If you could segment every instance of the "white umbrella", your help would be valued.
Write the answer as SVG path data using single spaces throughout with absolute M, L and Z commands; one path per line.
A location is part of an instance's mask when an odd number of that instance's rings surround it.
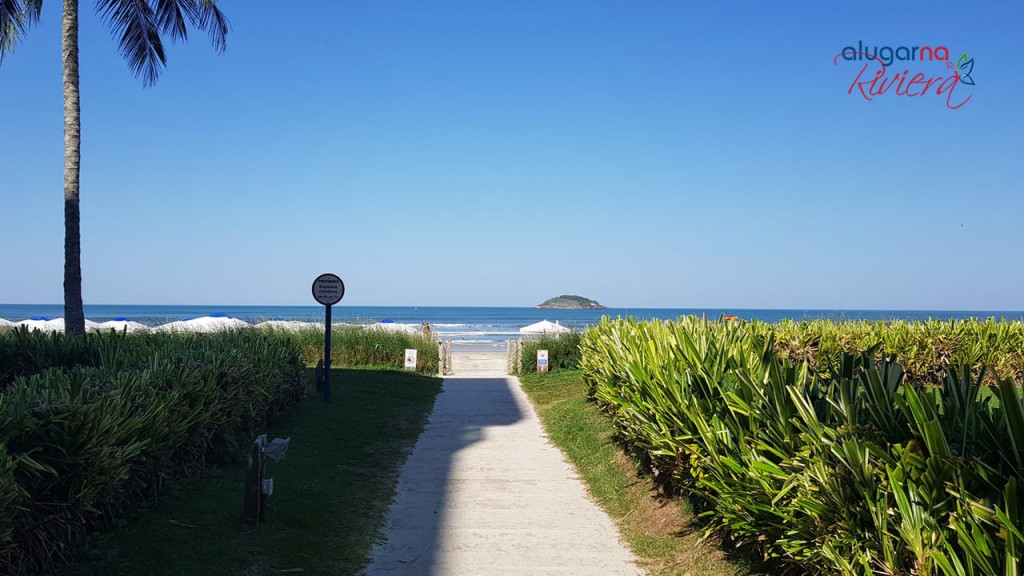
M 37 317 L 30 319 L 24 320 L 16 323 L 16 326 L 25 327 L 32 331 L 36 330 L 46 332 L 60 332 L 64 331 L 64 318 L 49 319 L 42 317 Z
M 107 332 L 111 331 L 132 333 L 139 332 L 150 332 L 151 328 L 141 323 L 128 320 L 125 318 L 116 318 L 116 319 L 96 324 L 91 329 L 97 331 L 102 331 Z
M 519 331 L 522 334 L 557 334 L 570 332 L 570 329 L 555 322 L 551 322 L 545 319 L 545 320 L 520 328 Z
M 221 315 L 214 315 L 181 321 L 173 322 L 159 326 L 155 330 L 159 332 L 178 332 L 209 333 L 240 329 L 252 328 L 252 326 L 241 320 Z
M 21 321 L 15 324 L 15 326 L 24 326 L 31 330 L 37 330 L 45 332 L 63 332 L 65 329 L 65 320 L 62 318 L 48 319 L 40 317 L 30 319 Z M 98 324 L 87 319 L 84 321 L 86 330 L 93 330 Z

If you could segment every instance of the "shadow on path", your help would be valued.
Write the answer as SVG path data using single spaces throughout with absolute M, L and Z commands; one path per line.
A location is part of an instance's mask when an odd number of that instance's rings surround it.
M 449 506 L 457 495 L 448 492 L 469 489 L 469 484 L 486 483 L 488 478 L 505 474 L 497 460 L 489 467 L 486 461 L 469 463 L 470 469 L 453 474 L 453 464 L 457 463 L 460 451 L 482 440 L 486 434 L 493 433 L 490 428 L 512 425 L 522 419 L 522 413 L 509 387 L 514 384 L 502 377 L 473 378 L 458 377 L 445 379 L 443 392 L 438 397 L 428 423 L 413 452 L 403 467 L 395 499 L 384 527 L 388 540 L 374 548 L 372 564 L 365 570 L 366 575 L 394 574 L 425 575 L 442 573 L 433 570 L 437 563 L 436 554 L 444 544 L 439 539 L 452 511 Z M 464 477 L 466 472 L 473 474 L 475 478 Z
M 629 551 L 620 544 L 618 532 L 606 514 L 590 500 L 581 482 L 559 450 L 548 443 L 542 427 L 516 379 L 493 371 L 447 378 L 424 432 L 402 470 L 395 499 L 384 526 L 385 541 L 374 547 L 371 563 L 364 572 L 367 576 L 395 575 L 424 576 L 550 574 L 640 574 Z

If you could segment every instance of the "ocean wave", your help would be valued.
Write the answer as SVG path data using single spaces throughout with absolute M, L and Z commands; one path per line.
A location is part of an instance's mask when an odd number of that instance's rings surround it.
M 454 350 L 469 351 L 477 351 L 481 350 L 492 351 L 505 350 L 505 344 L 503 343 L 486 342 L 480 343 L 473 343 L 462 341 L 455 341 L 451 344 Z
M 451 332 L 436 330 L 437 334 L 449 337 L 462 336 L 484 336 L 488 335 L 497 336 L 503 336 L 518 335 L 519 331 L 491 331 L 487 330 L 479 331 L 455 331 Z

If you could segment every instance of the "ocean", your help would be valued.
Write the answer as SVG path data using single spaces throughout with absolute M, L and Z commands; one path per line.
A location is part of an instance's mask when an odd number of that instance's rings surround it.
M 727 315 L 766 321 L 820 319 L 910 320 L 983 318 L 992 317 L 1013 320 L 1024 320 L 1024 312 L 1018 311 L 802 310 L 797 309 L 637 308 L 613 308 L 602 310 L 560 310 L 512 307 L 362 306 L 333 306 L 332 319 L 334 323 L 360 323 L 390 321 L 418 326 L 427 321 L 437 336 L 452 340 L 454 344 L 465 347 L 501 348 L 506 340 L 518 338 L 519 328 L 542 320 L 556 321 L 570 328 L 581 328 L 598 322 L 602 316 L 647 319 L 673 319 L 683 315 L 705 315 L 711 318 Z M 177 305 L 84 305 L 86 318 L 98 322 L 124 318 L 152 326 L 209 315 L 222 314 L 254 324 L 264 320 L 294 320 L 323 323 L 325 309 L 321 306 L 199 306 Z M 37 318 L 51 319 L 63 316 L 63 305 L 0 304 L 0 318 L 15 321 Z

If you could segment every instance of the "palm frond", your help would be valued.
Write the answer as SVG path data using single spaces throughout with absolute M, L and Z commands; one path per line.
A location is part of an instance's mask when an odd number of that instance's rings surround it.
M 194 26 L 201 30 L 207 30 L 212 45 L 220 54 L 226 50 L 226 36 L 230 29 L 226 16 L 220 10 L 215 0 L 180 0 L 186 8 L 186 13 Z
M 21 38 L 29 27 L 38 21 L 42 0 L 26 0 L 23 4 L 22 0 L 0 0 L 0 63 L 6 54 L 13 52 Z
M 187 40 L 187 30 L 184 16 L 181 9 L 183 4 L 194 4 L 194 0 L 187 0 L 183 1 L 177 0 L 156 0 L 155 5 L 155 10 L 156 18 L 162 32 L 170 36 L 172 41 Z
M 227 18 L 220 10 L 214 0 L 98 0 L 97 9 L 119 41 L 119 48 L 134 75 L 142 78 L 147 87 L 155 83 L 166 64 L 162 35 L 166 35 L 173 41 L 186 40 L 188 32 L 186 21 L 196 28 L 207 31 L 212 45 L 220 54 L 226 50 L 226 36 L 230 28 Z M 26 0 L 30 3 L 37 3 L 42 0 Z M 0 0 L 9 3 L 21 0 Z
M 146 87 L 155 83 L 166 60 L 156 16 L 146 0 L 99 0 L 97 7 L 101 15 L 106 21 L 115 36 L 120 36 L 119 49 L 128 62 L 130 70 L 137 77 L 141 76 Z

